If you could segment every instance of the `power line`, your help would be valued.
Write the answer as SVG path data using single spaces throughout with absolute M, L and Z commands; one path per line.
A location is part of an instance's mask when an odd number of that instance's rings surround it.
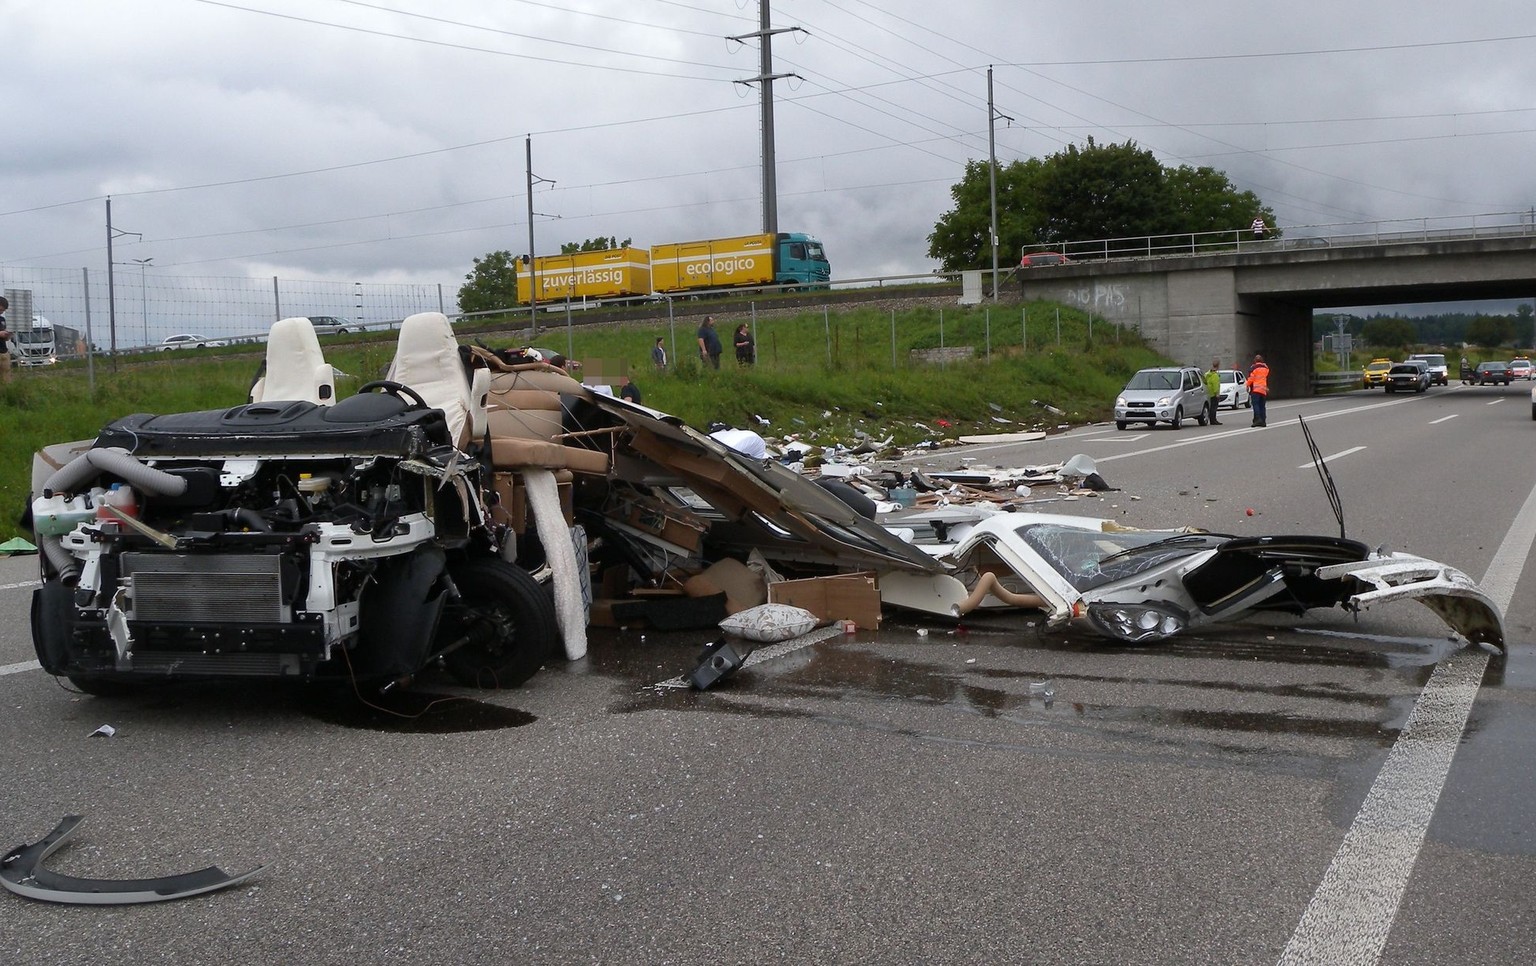
M 716 81 L 720 78 L 623 67 L 586 61 L 575 61 L 529 54 L 498 50 L 470 45 L 392 33 L 374 29 L 335 23 L 289 14 L 257 9 L 219 0 L 194 0 L 207 5 L 263 16 L 368 35 L 444 48 L 583 68 L 676 79 Z M 686 62 L 693 66 L 730 70 L 720 65 Z M 649 56 L 620 51 L 604 51 L 625 56 L 642 57 Z

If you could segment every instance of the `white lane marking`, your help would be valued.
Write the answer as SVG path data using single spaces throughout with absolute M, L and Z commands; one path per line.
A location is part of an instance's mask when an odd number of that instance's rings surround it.
M 1430 422 L 1429 425 L 1436 425 L 1455 418 L 1460 414 L 1452 414 Z
M 41 583 L 37 580 L 0 585 L 0 591 L 12 590 L 17 589 L 36 587 Z
M 1485 404 L 1485 405 L 1489 406 L 1499 404 L 1504 401 L 1501 397 L 1500 399 L 1495 399 Z
M 1279 964 L 1373 964 L 1379 961 L 1486 670 L 1488 655 L 1484 648 L 1467 647 L 1451 655 L 1434 670 L 1282 955 Z M 1492 561 L 1480 585 L 1502 612 L 1507 610 L 1536 538 L 1536 491 L 1532 489 Z
M 1247 427 L 1203 434 L 1175 442 L 1119 454 L 1095 457 L 1096 463 L 1106 463 L 1188 446 L 1200 445 L 1231 436 L 1267 432 L 1267 428 Z M 1369 411 L 1373 409 L 1421 402 L 1423 398 L 1416 396 L 1409 398 L 1396 398 L 1345 409 L 1332 410 L 1305 416 L 1310 423 L 1326 419 Z M 1288 422 L 1277 422 L 1273 428 L 1277 429 L 1297 425 Z M 1304 404 L 1298 401 L 1288 404 L 1293 407 Z M 930 454 L 911 459 L 932 458 Z M 1272 404 L 1271 409 L 1278 408 Z
M 1102 438 L 1092 439 L 1087 441 L 1102 443 L 1107 442 L 1119 443 L 1138 442 L 1146 438 L 1150 435 L 1146 433 L 1139 433 L 1137 434 L 1110 436 L 1106 436 Z
M 40 664 L 35 660 L 0 666 L 0 676 L 4 676 L 14 674 L 40 669 Z
M 1321 460 L 1331 462 L 1351 454 L 1365 450 L 1367 447 L 1362 445 L 1350 448 L 1332 455 L 1322 457 Z M 1297 467 L 1299 469 L 1315 469 L 1319 461 L 1315 460 Z
M 793 639 L 753 650 L 743 662 L 741 670 L 748 668 L 785 655 L 831 637 L 843 635 L 840 626 L 834 625 L 829 627 L 811 631 Z M 684 689 L 692 687 L 685 677 L 677 677 L 648 686 L 652 689 Z

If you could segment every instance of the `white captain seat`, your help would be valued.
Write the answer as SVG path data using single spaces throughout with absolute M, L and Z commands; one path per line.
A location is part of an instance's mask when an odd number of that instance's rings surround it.
M 407 317 L 401 326 L 396 355 L 385 378 L 403 384 L 416 391 L 429 406 L 444 411 L 451 437 L 460 448 L 484 436 L 486 429 L 486 399 L 489 389 L 490 373 L 484 369 L 475 369 L 473 380 L 466 375 L 450 320 L 441 312 L 424 312 Z
M 249 399 L 251 403 L 267 401 L 307 401 L 322 405 L 330 405 L 335 402 L 334 370 L 325 360 L 312 325 L 306 317 L 296 317 L 278 320 L 271 328 L 267 342 L 264 372 L 252 387 Z

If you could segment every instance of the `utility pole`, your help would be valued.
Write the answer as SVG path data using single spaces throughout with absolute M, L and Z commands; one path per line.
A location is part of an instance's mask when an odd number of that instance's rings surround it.
M 556 184 L 554 180 L 542 178 L 533 173 L 531 163 L 531 134 L 525 137 L 525 161 L 527 201 L 528 246 L 527 265 L 529 280 L 529 295 L 530 323 L 533 337 L 538 336 L 537 307 L 537 279 L 535 267 L 536 254 L 534 232 L 533 188 L 536 183 Z
M 995 120 L 1000 117 L 1011 122 L 1013 118 L 996 113 L 993 91 L 993 69 L 990 65 L 987 71 L 987 91 L 989 122 L 989 175 L 990 197 L 990 234 L 992 253 L 992 297 L 995 304 L 999 301 L 1000 276 L 999 253 L 999 227 L 997 203 L 997 164 L 995 148 Z
M 139 265 L 141 272 L 141 321 L 143 325 L 144 339 L 144 346 L 146 350 L 150 347 L 149 330 L 147 319 L 147 287 L 145 270 L 148 265 L 152 263 L 153 256 L 140 259 L 136 258 L 130 260 Z
M 106 199 L 106 211 L 108 278 L 109 316 L 111 366 L 114 373 L 117 369 L 117 347 L 115 313 L 115 293 L 113 244 L 116 237 L 131 235 L 141 239 L 142 233 L 126 231 L 114 228 L 112 223 L 111 200 L 109 195 Z
M 757 77 L 734 82 L 743 85 L 760 84 L 760 103 L 762 151 L 762 177 L 763 231 L 774 236 L 778 231 L 775 140 L 772 84 L 773 80 L 800 76 L 793 73 L 773 74 L 771 37 L 777 33 L 804 32 L 801 27 L 770 28 L 770 0 L 759 0 L 760 12 L 760 26 L 759 31 L 725 38 L 738 43 L 753 37 L 758 38 L 760 54 L 759 73 Z

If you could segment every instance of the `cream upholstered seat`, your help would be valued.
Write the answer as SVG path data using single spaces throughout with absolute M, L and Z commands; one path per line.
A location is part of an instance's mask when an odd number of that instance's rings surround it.
M 267 341 L 264 373 L 251 388 L 249 402 L 274 401 L 307 401 L 322 405 L 330 405 L 335 401 L 334 370 L 325 360 L 312 325 L 306 317 L 280 319 L 272 326 Z
M 451 324 L 442 312 L 425 312 L 410 316 L 402 323 L 395 357 L 386 378 L 415 390 L 429 406 L 444 411 L 452 439 L 461 447 L 484 435 L 486 428 L 486 403 L 490 374 L 484 369 L 476 369 L 473 379 L 466 375 Z
M 493 465 L 499 469 L 512 469 L 528 465 L 600 475 L 606 474 L 611 468 L 611 459 L 606 451 L 566 443 L 563 439 L 564 400 L 590 398 L 592 391 L 558 369 L 545 365 L 525 365 L 494 373 L 490 379 L 488 401 L 488 426 L 491 439 Z M 555 442 L 554 450 L 529 443 Z

